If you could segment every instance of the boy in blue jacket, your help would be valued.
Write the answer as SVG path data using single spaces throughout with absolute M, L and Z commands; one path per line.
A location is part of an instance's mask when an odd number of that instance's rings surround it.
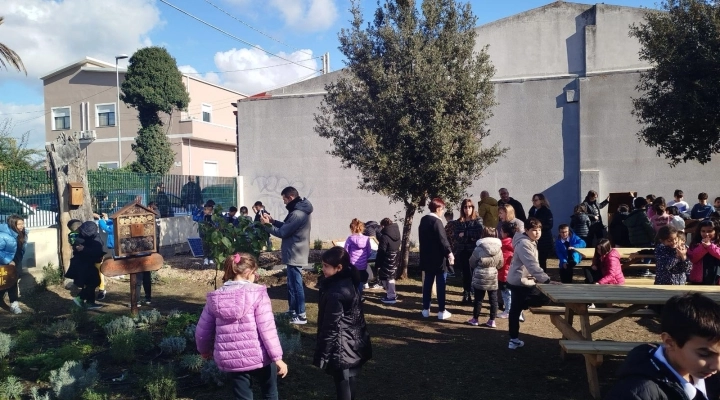
M 559 260 L 560 278 L 562 283 L 572 283 L 573 277 L 573 269 L 582 259 L 582 255 L 574 250 L 577 248 L 585 248 L 586 244 L 583 240 L 572 232 L 567 224 L 563 224 L 558 227 L 559 235 L 555 243 L 556 254 Z

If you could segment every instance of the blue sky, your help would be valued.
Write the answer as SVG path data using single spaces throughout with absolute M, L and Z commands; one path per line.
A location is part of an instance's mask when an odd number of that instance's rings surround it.
M 249 43 L 302 65 L 292 64 L 229 37 L 192 19 L 158 0 L 2 0 L 6 23 L 0 27 L 0 41 L 14 49 L 24 59 L 29 76 L 12 71 L 0 70 L 0 119 L 12 118 L 16 136 L 29 130 L 32 147 L 43 146 L 44 140 L 42 84 L 39 77 L 50 71 L 88 56 L 112 62 L 114 55 L 123 53 L 132 54 L 136 49 L 150 44 L 165 46 L 176 59 L 182 70 L 248 94 L 279 87 L 310 76 L 322 66 L 318 56 L 329 51 L 332 71 L 343 67 L 343 58 L 338 49 L 337 32 L 349 24 L 349 0 L 169 0 L 166 1 Z M 470 0 L 473 10 L 482 24 L 548 4 L 551 0 Z M 606 4 L 655 8 L 657 0 L 615 0 Z M 362 0 L 365 16 L 371 16 L 377 5 L 376 0 Z

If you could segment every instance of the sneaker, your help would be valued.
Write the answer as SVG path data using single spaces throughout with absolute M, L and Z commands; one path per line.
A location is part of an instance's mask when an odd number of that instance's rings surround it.
M 370 289 L 370 287 L 368 283 L 365 283 L 363 287 L 365 289 Z
M 422 315 L 424 318 L 428 318 L 429 316 L 429 309 L 425 310 L 422 310 Z
M 141 307 L 141 303 L 138 302 L 136 305 L 137 308 L 140 308 Z M 131 308 L 132 308 L 133 305 L 132 304 L 128 304 L 128 307 Z
M 9 308 L 12 313 L 17 315 L 22 313 L 22 311 L 19 306 L 19 303 L 16 301 L 10 304 Z
M 597 307 L 593 304 L 595 303 L 592 303 L 588 305 L 587 308 L 590 309 L 594 309 Z
M 438 313 L 438 319 L 441 320 L 446 320 L 451 318 L 452 316 L 452 315 L 449 311 L 445 310 L 443 311 Z
M 485 327 L 486 326 L 490 328 L 496 328 L 496 324 L 494 320 L 489 320 L 485 323 Z
M 519 321 L 521 322 L 525 322 L 524 314 L 525 313 L 521 312 L 519 317 Z
M 503 319 L 508 319 L 509 317 L 509 312 L 503 312 L 498 315 L 498 318 Z
M 472 318 L 465 322 L 468 324 L 474 326 L 478 326 L 479 324 L 477 319 L 476 318 Z
M 209 260 L 208 258 L 204 258 L 203 265 L 205 266 L 209 265 Z
M 291 320 L 290 323 L 296 325 L 303 325 L 307 324 L 307 319 L 305 316 L 295 315 L 294 315 Z
M 382 303 L 387 304 L 395 304 L 397 300 L 396 298 L 389 298 L 386 296 L 381 299 L 381 301 Z
M 79 307 L 83 307 L 83 301 L 81 300 L 79 296 L 78 296 L 74 298 L 73 297 L 73 302 Z
M 380 285 L 376 283 L 372 285 L 371 285 L 369 289 L 373 290 L 377 290 L 382 289 L 384 288 Z
M 508 348 L 513 350 L 516 349 L 520 348 L 524 346 L 524 342 L 518 339 L 510 339 L 508 346 Z
M 97 296 L 97 300 L 101 300 L 105 299 L 107 291 L 106 290 L 103 290 L 99 291 Z
M 214 265 L 215 264 L 214 261 L 215 260 L 209 259 L 209 263 L 210 265 Z
M 90 310 L 95 310 L 99 309 L 103 307 L 103 305 L 98 304 L 94 303 L 91 303 L 87 304 L 87 309 Z
M 144 302 L 145 305 L 149 305 L 151 304 L 151 300 L 149 299 L 145 299 Z

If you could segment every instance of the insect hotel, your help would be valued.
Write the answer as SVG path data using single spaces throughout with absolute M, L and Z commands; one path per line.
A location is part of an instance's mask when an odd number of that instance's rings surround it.
M 109 217 L 113 220 L 113 235 L 115 240 L 114 257 L 106 259 L 101 266 L 102 273 L 106 276 L 117 276 L 130 274 L 131 296 L 131 310 L 133 314 L 137 313 L 136 294 L 136 286 L 137 278 L 136 273 L 159 270 L 163 264 L 163 257 L 157 253 L 158 247 L 158 234 L 156 226 L 157 215 L 150 209 L 136 202 L 126 205 Z

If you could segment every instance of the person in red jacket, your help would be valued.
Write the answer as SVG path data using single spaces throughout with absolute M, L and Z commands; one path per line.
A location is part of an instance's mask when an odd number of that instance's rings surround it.
M 501 249 L 503 257 L 503 264 L 502 268 L 498 270 L 498 291 L 502 297 L 504 310 L 497 318 L 508 319 L 511 303 L 511 292 L 508 286 L 507 281 L 508 270 L 513 256 L 514 249 L 512 243 L 512 238 L 515 233 L 516 229 L 515 225 L 508 222 L 502 223 L 501 232 L 501 241 L 502 245 Z
M 625 279 L 622 270 L 620 260 L 620 255 L 618 251 L 614 249 L 608 239 L 602 239 L 596 247 L 596 255 L 598 258 L 600 266 L 593 265 L 594 268 L 599 268 L 600 277 L 595 284 L 610 284 L 621 285 L 625 283 Z

